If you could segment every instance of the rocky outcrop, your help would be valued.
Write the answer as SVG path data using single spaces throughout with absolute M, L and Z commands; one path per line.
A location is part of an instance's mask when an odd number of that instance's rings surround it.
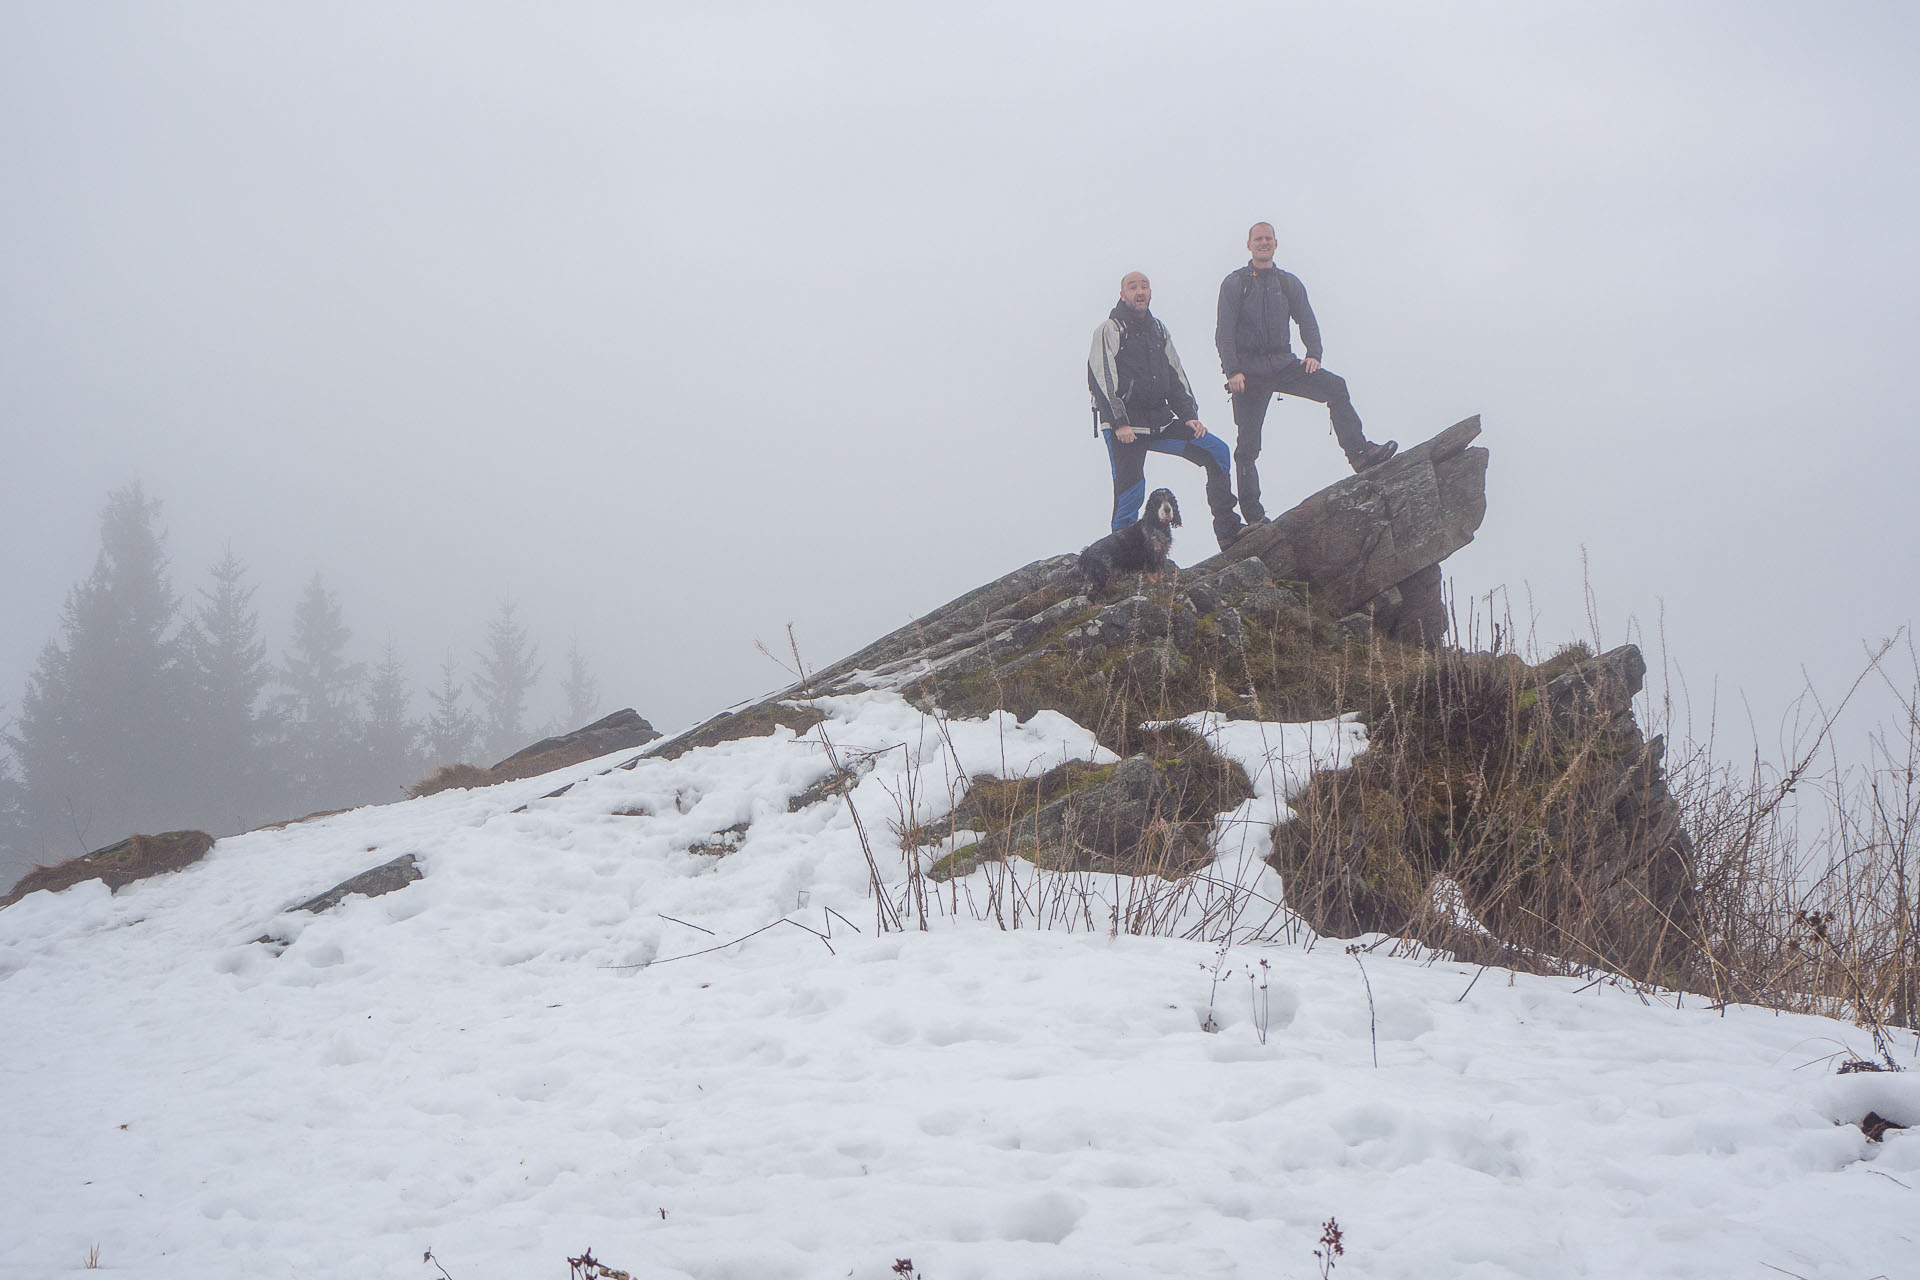
M 661 738 L 660 733 L 633 709 L 623 709 L 567 734 L 550 737 L 529 745 L 488 769 L 464 763 L 442 764 L 433 774 L 408 788 L 408 794 L 416 799 L 446 790 L 475 788 L 544 774 L 621 750 L 645 745 Z
M 628 748 L 641 746 L 659 738 L 661 734 L 632 708 L 624 708 L 572 732 L 543 739 L 524 748 L 494 765 L 491 772 L 504 777 L 527 776 Z M 542 766 L 531 773 L 524 771 L 525 766 L 537 762 Z
M 1447 619 L 1438 564 L 1470 542 L 1485 515 L 1486 448 L 1470 447 L 1482 430 L 1477 414 L 1372 470 L 1330 486 L 1250 532 L 1219 558 L 1228 561 L 1257 558 L 1277 579 L 1305 582 L 1315 608 L 1332 618 L 1364 620 L 1390 637 L 1438 645 L 1445 635 Z
M 1246 535 L 1229 550 L 1178 572 L 1178 588 L 1190 598 L 1198 587 L 1204 605 L 1212 582 L 1224 582 L 1230 595 L 1237 584 L 1273 591 L 1252 605 L 1256 611 L 1308 609 L 1360 638 L 1376 631 L 1384 637 L 1438 645 L 1446 631 L 1440 562 L 1470 542 L 1485 515 L 1486 448 L 1472 445 L 1482 430 L 1477 415 L 1402 453 L 1386 464 L 1328 487 Z M 899 686 L 937 674 L 990 669 L 1029 653 L 1035 642 L 1090 608 L 1073 554 L 1037 561 L 967 594 L 815 674 L 815 687 L 835 690 Z M 1090 634 L 1099 635 L 1117 623 L 1130 633 L 1138 631 L 1135 621 L 1103 617 Z M 1257 576 L 1237 579 L 1230 571 L 1251 561 Z
M 1287 879 L 1289 901 L 1322 934 L 1409 933 L 1461 951 L 1474 934 L 1502 942 L 1500 962 L 1553 957 L 1662 981 L 1678 981 L 1700 936 L 1694 899 L 1693 847 L 1663 773 L 1664 741 L 1644 739 L 1632 711 L 1647 668 L 1637 648 L 1629 645 L 1595 656 L 1579 645 L 1534 668 L 1509 655 L 1446 652 L 1398 681 L 1385 712 L 1370 719 L 1370 750 L 1347 772 L 1320 775 L 1293 804 L 1297 817 L 1274 831 L 1276 864 Z M 1452 900 L 1437 903 L 1434 888 L 1444 880 Z
M 1035 562 L 966 594 L 762 703 L 734 710 L 655 750 L 660 755 L 787 725 L 800 732 L 818 714 L 807 705 L 816 695 L 885 688 L 952 714 L 1056 710 L 1085 725 L 1123 761 L 1094 776 L 1078 766 L 1020 782 L 977 779 L 962 808 L 978 838 L 961 840 L 939 875 L 1012 854 L 1051 867 L 1179 875 L 1203 852 L 1207 815 L 1186 812 L 1183 796 L 1225 794 L 1173 784 L 1193 761 L 1218 774 L 1219 757 L 1148 727 L 1206 709 L 1234 717 L 1302 721 L 1355 712 L 1369 727 L 1370 749 L 1352 770 L 1319 778 L 1296 806 L 1302 817 L 1276 830 L 1276 858 L 1291 904 L 1324 933 L 1402 932 L 1508 963 L 1561 957 L 1656 978 L 1684 968 L 1691 937 L 1691 850 L 1661 772 L 1662 743 L 1643 741 L 1630 707 L 1644 670 L 1635 651 L 1565 654 L 1535 668 L 1511 654 L 1466 654 L 1447 647 L 1441 563 L 1472 540 L 1485 515 L 1487 452 L 1471 417 L 1377 468 L 1329 487 L 1243 537 L 1231 550 L 1152 580 L 1134 574 L 1091 596 L 1070 553 Z
M 964 595 L 758 705 L 734 709 L 655 749 L 660 757 L 784 724 L 801 732 L 818 717 L 805 704 L 810 696 L 886 687 L 954 713 L 1055 708 L 1096 729 L 1106 744 L 1129 756 L 1111 778 L 1088 781 L 985 832 L 969 858 L 1021 855 L 1045 866 L 1174 873 L 1203 856 L 1207 815 L 1185 813 L 1190 758 L 1214 759 L 1201 743 L 1170 746 L 1141 729 L 1146 720 L 1205 708 L 1275 716 L 1331 715 L 1344 677 L 1312 655 L 1377 633 L 1386 638 L 1414 635 L 1434 644 L 1441 633 L 1439 561 L 1470 540 L 1484 513 L 1485 449 L 1469 448 L 1480 428 L 1471 418 L 1373 471 L 1332 486 L 1250 534 L 1227 555 L 1212 557 L 1156 583 L 1138 575 L 1121 579 L 1097 600 L 1088 594 L 1073 553 L 1039 560 Z
M 1567 770 L 1585 785 L 1584 803 L 1550 810 L 1545 840 L 1574 860 L 1567 877 L 1580 885 L 1580 907 L 1592 915 L 1589 929 L 1597 955 L 1629 957 L 1629 962 L 1656 972 L 1670 965 L 1695 931 L 1693 845 L 1664 773 L 1665 740 L 1659 736 L 1644 740 L 1631 704 L 1642 688 L 1647 666 L 1637 646 L 1626 645 L 1573 666 L 1542 687 L 1533 720 L 1551 722 L 1551 731 L 1537 730 L 1561 747 L 1584 750 L 1587 758 Z

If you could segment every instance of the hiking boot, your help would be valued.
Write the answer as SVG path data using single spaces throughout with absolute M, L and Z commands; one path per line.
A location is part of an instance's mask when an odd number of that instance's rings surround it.
M 1358 452 L 1348 455 L 1349 462 L 1357 474 L 1371 469 L 1387 461 L 1394 456 L 1398 449 L 1397 441 L 1390 440 L 1385 442 L 1374 444 L 1367 444 Z
M 1216 538 L 1220 551 L 1225 552 L 1245 535 L 1252 526 L 1248 525 L 1237 525 L 1228 529 L 1216 529 Z

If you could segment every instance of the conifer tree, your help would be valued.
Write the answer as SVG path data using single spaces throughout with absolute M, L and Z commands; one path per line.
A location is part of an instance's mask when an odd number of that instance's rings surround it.
M 389 638 L 380 663 L 374 669 L 366 690 L 366 710 L 362 748 L 366 799 L 377 802 L 391 798 L 396 790 L 416 780 L 421 762 L 417 748 L 422 731 L 411 715 L 411 690 L 407 684 L 405 670 Z
M 351 632 L 344 623 L 339 600 L 316 572 L 294 610 L 290 649 L 284 653 L 277 679 L 282 691 L 276 700 L 283 724 L 285 760 L 291 804 L 307 807 L 334 807 L 355 801 L 358 784 L 353 758 L 362 731 L 358 696 L 364 675 L 363 665 L 349 661 L 345 651 Z
M 561 686 L 567 704 L 566 719 L 562 732 L 580 728 L 598 718 L 600 702 L 598 684 L 580 651 L 577 638 L 570 644 L 567 660 L 567 675 Z
M 193 790 L 207 814 L 199 822 L 209 830 L 237 831 L 272 816 L 272 766 L 262 750 L 272 735 L 261 704 L 271 674 L 252 601 L 255 587 L 245 584 L 246 569 L 230 549 L 210 571 L 214 586 L 204 590 L 182 637 L 189 702 L 187 712 L 197 784 Z
M 182 795 L 183 683 L 174 628 L 179 605 L 169 581 L 163 533 L 158 526 L 160 507 L 137 482 L 110 495 L 101 517 L 101 548 L 91 573 L 70 592 L 63 610 L 59 636 L 44 647 L 21 700 L 17 725 L 7 737 L 20 767 L 29 852 L 39 860 L 63 860 L 141 830 L 159 830 L 191 820 L 192 802 Z
M 9 751 L 0 750 L 0 893 L 4 893 L 22 875 L 32 869 L 33 861 L 27 852 L 26 825 L 23 798 Z M 0 743 L 3 743 L 13 721 L 0 706 Z
M 461 704 L 463 688 L 455 679 L 456 669 L 450 652 L 442 663 L 442 681 L 439 689 L 428 694 L 432 710 L 423 727 L 423 739 L 427 749 L 429 766 L 469 763 L 468 757 L 478 733 L 478 719 Z
M 537 647 L 529 642 L 524 628 L 517 622 L 513 602 L 504 600 L 488 627 L 485 646 L 478 655 L 479 668 L 473 680 L 481 703 L 481 734 L 483 750 L 491 762 L 504 757 L 527 745 L 525 723 L 527 695 L 541 670 L 536 663 Z

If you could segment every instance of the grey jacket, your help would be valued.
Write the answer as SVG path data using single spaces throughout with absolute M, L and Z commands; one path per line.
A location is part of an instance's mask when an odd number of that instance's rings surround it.
M 1088 382 L 1098 420 L 1111 427 L 1132 426 L 1154 431 L 1172 419 L 1188 421 L 1198 418 L 1197 402 L 1166 327 L 1149 313 L 1135 313 L 1118 304 L 1094 333 L 1088 363 Z
M 1258 271 L 1250 264 L 1229 274 L 1222 283 L 1217 310 L 1216 346 L 1224 373 L 1229 377 L 1237 373 L 1258 377 L 1276 376 L 1296 362 L 1291 343 L 1290 323 L 1298 326 L 1306 357 L 1322 359 L 1321 333 L 1300 278 L 1277 267 Z

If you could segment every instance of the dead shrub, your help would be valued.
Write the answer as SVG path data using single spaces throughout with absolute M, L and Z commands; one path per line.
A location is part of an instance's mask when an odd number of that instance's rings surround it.
M 1920 663 L 1910 638 L 1902 654 L 1890 642 L 1871 654 L 1862 675 L 1836 705 L 1825 703 L 1809 688 L 1790 720 L 1789 753 L 1782 763 L 1763 761 L 1757 752 L 1742 769 L 1719 763 L 1705 747 L 1690 748 L 1675 770 L 1675 789 L 1698 847 L 1700 940 L 1707 961 L 1697 986 L 1719 999 L 1850 1018 L 1871 1029 L 1883 1060 L 1892 1065 L 1887 1028 L 1920 1029 L 1920 773 Z M 1891 695 L 1895 720 L 1870 731 L 1857 763 L 1844 765 L 1834 742 L 1837 721 L 1855 694 L 1869 680 Z

